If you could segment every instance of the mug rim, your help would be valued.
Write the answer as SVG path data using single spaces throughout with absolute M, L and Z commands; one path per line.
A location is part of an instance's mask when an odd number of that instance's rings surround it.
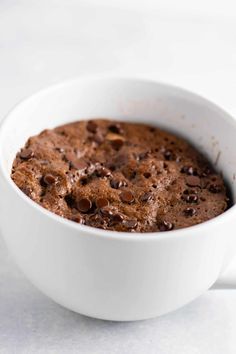
M 0 164 L 0 171 L 7 184 L 11 187 L 16 194 L 32 207 L 34 208 L 47 217 L 64 225 L 87 234 L 113 239 L 132 241 L 150 241 L 166 239 L 166 240 L 187 235 L 191 232 L 203 231 L 214 224 L 218 224 L 226 219 L 230 218 L 232 213 L 236 210 L 236 204 L 234 204 L 228 209 L 221 214 L 213 218 L 198 224 L 187 227 L 165 232 L 124 232 L 100 229 L 87 225 L 83 225 L 62 217 L 43 207 L 24 194 L 13 181 L 10 175 L 3 166 L 4 165 Z M 31 101 L 36 97 L 44 95 L 66 86 L 72 85 L 77 82 L 100 81 L 114 81 L 135 82 L 154 84 L 176 91 L 185 95 L 193 97 L 200 100 L 204 103 L 209 105 L 224 115 L 224 119 L 229 120 L 235 124 L 235 130 L 236 128 L 236 121 L 232 116 L 216 104 L 196 93 L 178 86 L 156 80 L 138 76 L 127 76 L 104 74 L 100 75 L 87 75 L 79 76 L 75 78 L 67 80 L 45 87 L 22 99 L 12 107 L 2 120 L 0 124 L 0 140 L 3 133 L 3 129 L 12 115 L 17 109 Z

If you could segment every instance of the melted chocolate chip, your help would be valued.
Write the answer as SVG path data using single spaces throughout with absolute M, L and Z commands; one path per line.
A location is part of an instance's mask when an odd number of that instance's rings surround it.
M 116 179 L 112 179 L 110 182 L 110 186 L 114 189 L 119 189 L 119 188 L 127 186 L 127 182 L 123 180 Z
M 174 156 L 172 151 L 168 150 L 167 149 L 164 153 L 164 158 L 169 161 L 172 160 L 174 160 Z
M 189 195 L 184 195 L 183 194 L 182 199 L 188 203 L 197 203 L 198 201 L 198 196 L 195 194 L 191 194 Z
M 137 227 L 137 221 L 135 220 L 124 220 L 123 223 L 124 227 L 128 229 L 133 229 Z
M 82 198 L 77 201 L 77 208 L 80 212 L 85 213 L 87 213 L 92 207 L 92 203 L 90 199 L 86 198 Z
M 127 203 L 131 204 L 130 203 L 134 202 L 134 197 L 132 193 L 133 192 L 127 191 L 122 191 L 120 195 L 120 198 L 123 202 Z
M 109 205 L 109 203 L 108 199 L 104 198 L 98 198 L 96 201 L 96 206 L 99 208 L 101 208 L 105 207 Z
M 193 166 L 183 166 L 181 169 L 181 173 L 184 173 L 190 175 L 197 175 L 197 169 L 192 167 Z
M 87 126 L 86 127 L 88 131 L 92 133 L 96 133 L 96 132 L 98 128 L 97 124 L 93 121 L 91 120 L 87 122 Z
M 122 222 L 124 218 L 122 214 L 117 213 L 113 215 L 112 219 L 114 223 L 121 223 Z
M 140 201 L 142 202 L 146 202 L 150 201 L 153 197 L 152 193 L 148 192 L 146 193 L 145 193 L 140 197 Z
M 192 208 L 186 208 L 184 211 L 185 216 L 189 216 L 190 217 L 195 215 L 196 213 L 196 209 Z
M 47 185 L 51 185 L 55 183 L 56 181 L 56 177 L 51 174 L 46 174 L 43 178 L 44 183 Z
M 159 230 L 162 231 L 168 231 L 172 230 L 174 226 L 173 227 L 173 223 L 163 220 L 159 225 Z
M 104 167 L 99 167 L 99 169 L 98 167 L 96 171 L 97 175 L 98 176 L 104 178 L 104 177 L 108 177 L 112 175 L 110 170 Z
M 71 194 L 69 194 L 64 197 L 66 198 L 64 198 L 68 206 L 69 207 L 73 209 L 75 210 L 71 210 L 75 213 L 76 212 L 77 214 L 77 209 L 75 209 L 75 200 Z
M 215 184 L 211 184 L 209 187 L 209 191 L 212 193 L 213 193 L 217 194 L 215 193 L 220 193 L 222 191 L 222 187 L 219 185 Z
M 75 215 L 71 217 L 71 220 L 75 222 L 80 224 L 84 224 L 85 222 L 85 220 L 79 215 Z
M 198 194 L 198 191 L 194 189 L 186 189 L 186 191 L 185 189 L 183 193 L 186 195 L 193 194 Z
M 58 147 L 56 147 L 55 150 L 61 153 L 64 153 L 65 152 L 64 148 Z
M 30 149 L 26 148 L 22 150 L 21 149 L 20 155 L 19 153 L 21 159 L 26 160 L 27 160 L 33 157 L 34 156 L 34 152 Z
M 109 125 L 108 129 L 113 133 L 118 134 L 123 134 L 123 130 L 120 124 L 118 123 L 114 124 Z
M 114 150 L 120 150 L 124 143 L 125 142 L 121 139 L 115 139 L 110 141 L 111 145 Z
M 212 168 L 208 167 L 206 167 L 202 173 L 201 175 L 202 177 L 206 177 L 212 174 L 213 173 Z
M 147 177 L 147 179 L 151 177 L 151 173 L 149 172 L 144 172 L 143 175 L 146 179 Z
M 112 208 L 108 207 L 104 207 L 100 209 L 101 214 L 107 217 L 109 217 L 113 216 L 114 213 L 113 212 Z
M 85 185 L 88 184 L 89 180 L 87 177 L 81 177 L 80 179 L 80 183 L 81 185 Z
M 195 176 L 187 176 L 186 179 L 186 184 L 191 187 L 199 187 L 201 186 L 201 182 L 199 177 Z

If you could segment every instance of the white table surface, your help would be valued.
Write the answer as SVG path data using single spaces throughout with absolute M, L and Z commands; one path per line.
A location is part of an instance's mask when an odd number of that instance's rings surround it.
M 148 1 L 145 9 L 139 0 L 136 5 L 131 1 L 102 1 L 103 5 L 95 5 L 95 1 L 75 1 L 49 0 L 31 1 L 1 0 L 0 8 L 0 119 L 20 99 L 45 86 L 80 75 L 107 72 L 112 72 L 132 75 L 137 74 L 173 83 L 195 91 L 218 103 L 236 117 L 236 24 L 233 10 L 224 2 L 228 6 L 211 7 L 212 1 L 204 1 L 204 7 L 192 8 L 186 0 L 178 1 L 178 8 L 174 10 L 169 1 L 162 0 L 159 9 L 156 2 Z M 84 317 L 64 309 L 47 298 L 34 288 L 17 268 L 6 250 L 4 243 L 0 236 L 0 354 L 42 353 L 123 354 L 192 354 L 236 354 L 236 290 L 209 291 L 187 306 L 171 314 L 156 319 L 131 323 L 114 323 L 96 320 Z

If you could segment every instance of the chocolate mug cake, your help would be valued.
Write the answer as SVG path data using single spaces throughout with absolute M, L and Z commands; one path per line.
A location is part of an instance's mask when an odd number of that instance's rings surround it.
M 74 122 L 49 130 L 45 130 L 38 135 L 30 138 L 15 158 L 12 169 L 12 179 L 21 190 L 33 200 L 45 208 L 63 217 L 79 223 L 107 230 L 141 232 L 147 232 L 168 231 L 198 224 L 213 218 L 222 213 L 228 208 L 230 200 L 227 195 L 225 183 L 221 175 L 215 171 L 213 167 L 206 158 L 185 140 L 159 128 L 142 124 L 99 119 Z

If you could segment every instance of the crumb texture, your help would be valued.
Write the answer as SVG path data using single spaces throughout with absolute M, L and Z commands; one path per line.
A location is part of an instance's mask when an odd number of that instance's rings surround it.
M 226 194 L 226 189 L 222 178 L 199 152 L 183 139 L 160 129 L 146 125 L 112 121 L 100 119 L 75 122 L 50 130 L 45 130 L 38 135 L 30 138 L 15 158 L 12 169 L 12 179 L 21 190 L 30 198 L 45 208 L 63 217 L 79 223 L 98 228 L 120 231 L 141 232 L 167 231 L 186 227 L 206 221 L 224 212 L 227 208 L 229 201 Z

